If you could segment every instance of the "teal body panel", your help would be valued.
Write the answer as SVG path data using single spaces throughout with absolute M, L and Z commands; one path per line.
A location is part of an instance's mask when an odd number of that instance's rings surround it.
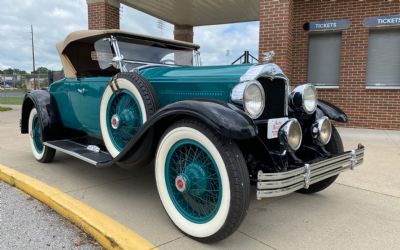
M 253 65 L 248 64 L 244 65 L 213 66 L 191 67 L 157 67 L 139 70 L 139 73 L 152 84 L 158 96 L 161 107 L 177 101 L 195 99 L 210 99 L 225 102 L 229 102 L 231 89 L 240 81 L 240 77 Z M 82 131 L 95 136 L 101 137 L 100 120 L 100 105 L 102 96 L 106 87 L 111 79 L 111 77 L 86 77 L 88 78 L 70 79 L 64 79 L 56 82 L 50 85 L 49 91 L 54 97 L 57 103 L 63 125 L 66 127 Z M 84 94 L 77 91 L 84 89 Z
M 56 100 L 62 122 L 65 127 L 83 131 L 89 134 L 101 137 L 100 122 L 100 108 L 101 98 L 108 83 L 111 79 L 111 77 L 87 77 L 89 78 L 71 79 L 65 79 L 51 84 L 49 90 Z M 78 92 L 78 89 L 84 89 L 83 93 Z
M 211 66 L 193 67 L 160 67 L 145 69 L 140 72 L 154 87 L 158 95 L 161 107 L 162 106 L 182 100 L 197 99 L 211 99 L 226 102 L 230 101 L 230 93 L 232 89 L 240 80 L 240 77 L 253 65 L 247 64 L 245 65 Z

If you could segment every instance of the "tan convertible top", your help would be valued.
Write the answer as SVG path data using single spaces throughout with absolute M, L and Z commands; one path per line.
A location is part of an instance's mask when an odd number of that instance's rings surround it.
M 80 42 L 93 43 L 102 37 L 107 37 L 113 35 L 121 36 L 143 40 L 157 41 L 172 45 L 186 48 L 197 49 L 200 47 L 199 45 L 182 41 L 173 40 L 135 33 L 120 30 L 116 29 L 110 29 L 108 30 L 88 30 L 76 31 L 71 33 L 61 42 L 57 43 L 56 47 L 60 56 L 61 61 L 63 65 L 64 73 L 65 77 L 70 78 L 74 78 L 77 74 L 77 70 L 71 62 L 70 58 L 65 52 L 68 47 L 75 42 Z

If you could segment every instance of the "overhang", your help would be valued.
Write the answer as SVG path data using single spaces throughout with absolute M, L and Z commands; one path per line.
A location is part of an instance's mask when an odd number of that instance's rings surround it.
M 120 0 L 121 3 L 173 24 L 197 26 L 233 23 L 240 22 L 255 21 L 259 21 L 259 0 Z

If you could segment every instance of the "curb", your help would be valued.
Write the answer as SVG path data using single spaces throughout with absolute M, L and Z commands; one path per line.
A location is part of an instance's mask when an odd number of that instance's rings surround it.
M 42 182 L 3 165 L 0 164 L 0 179 L 11 185 L 16 187 L 45 204 L 76 225 L 94 238 L 106 249 L 155 249 L 156 247 L 136 233 L 117 222 L 106 215 L 73 198 L 65 193 Z

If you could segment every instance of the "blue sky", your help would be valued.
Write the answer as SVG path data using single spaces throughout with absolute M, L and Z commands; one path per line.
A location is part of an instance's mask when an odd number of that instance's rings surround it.
M 69 33 L 76 30 L 87 29 L 87 7 L 86 0 L 55 0 L 51 1 L 45 0 L 0 0 L 0 6 L 2 6 L 2 13 L 0 17 L 0 32 L 2 39 L 0 46 L 0 69 L 11 67 L 31 71 L 32 65 L 30 31 L 30 24 L 34 25 L 35 41 L 36 66 L 43 66 L 53 69 L 60 69 L 61 65 L 55 47 L 55 43 L 61 40 Z M 236 24 L 206 26 L 194 27 L 194 42 L 201 46 L 201 54 L 203 65 L 214 65 L 230 63 L 242 54 L 247 48 L 253 55 L 257 56 L 258 50 L 258 34 L 259 26 L 258 22 L 249 22 Z M 121 16 L 121 29 L 141 33 L 171 38 L 173 37 L 173 25 L 165 22 L 163 32 L 158 27 L 157 19 L 146 14 L 126 6 L 122 5 Z M 229 49 L 229 56 L 226 55 Z

